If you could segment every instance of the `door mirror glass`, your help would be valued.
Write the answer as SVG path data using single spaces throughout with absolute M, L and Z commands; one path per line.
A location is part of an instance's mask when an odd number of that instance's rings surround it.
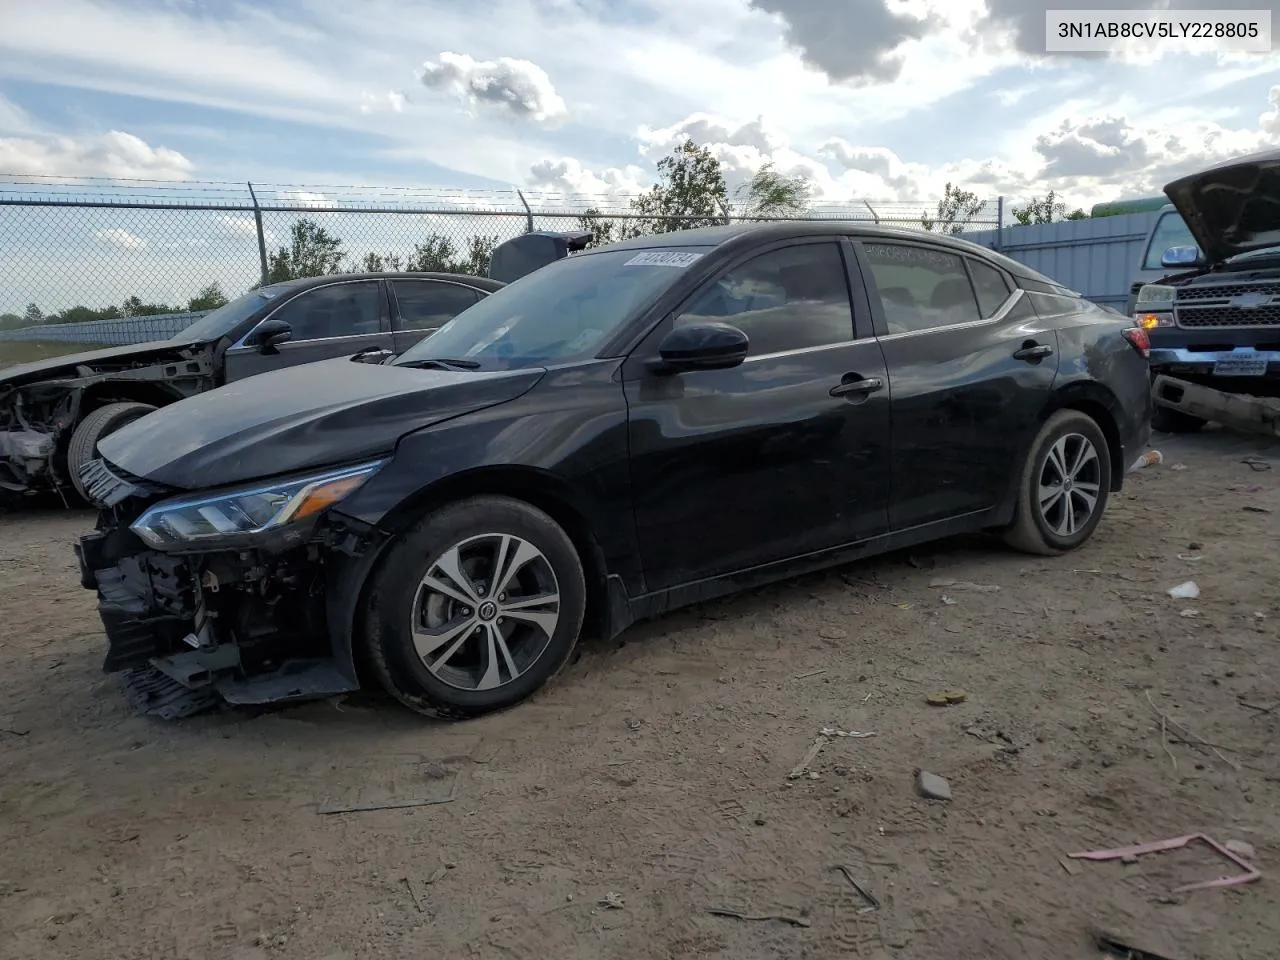
M 1202 258 L 1198 247 L 1191 245 L 1183 245 L 1167 248 L 1161 257 L 1161 268 L 1192 268 L 1202 265 Z
M 278 353 L 278 345 L 292 339 L 293 332 L 289 323 L 279 319 L 269 319 L 262 322 L 254 332 L 248 345 L 256 346 L 261 354 L 269 355 Z
M 713 322 L 691 324 L 674 328 L 666 334 L 659 345 L 660 365 L 667 372 L 726 369 L 740 365 L 748 355 L 750 345 L 748 336 L 741 329 L 726 323 Z

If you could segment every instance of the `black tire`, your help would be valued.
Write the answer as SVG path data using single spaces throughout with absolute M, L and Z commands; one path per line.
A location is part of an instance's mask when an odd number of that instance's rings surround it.
M 69 477 L 77 493 L 88 502 L 88 497 L 79 477 L 79 468 L 97 456 L 97 444 L 103 438 L 131 422 L 156 410 L 155 406 L 137 402 L 118 402 L 104 405 L 88 413 L 76 427 L 70 440 L 67 453 L 67 469 Z
M 1111 478 L 1110 452 L 1103 432 L 1095 420 L 1078 410 L 1059 410 L 1049 417 L 1032 444 L 1021 473 L 1014 524 L 1005 533 L 1005 540 L 1011 547 L 1028 553 L 1045 556 L 1059 555 L 1078 548 L 1092 536 L 1104 513 L 1109 497 Z M 1083 438 L 1091 445 L 1095 455 L 1080 472 L 1073 484 L 1097 483 L 1096 499 L 1092 511 L 1082 525 L 1066 534 L 1060 533 L 1050 521 L 1060 516 L 1065 504 L 1059 505 L 1063 497 L 1072 507 L 1085 501 L 1081 491 L 1071 493 L 1071 487 L 1046 509 L 1041 509 L 1039 493 L 1042 475 L 1053 475 L 1058 472 L 1049 462 L 1056 445 L 1065 438 L 1068 455 L 1073 459 L 1078 448 L 1073 438 Z
M 373 672 L 383 687 L 402 704 L 419 713 L 446 720 L 462 720 L 510 707 L 528 698 L 557 675 L 569 659 L 579 639 L 587 603 L 583 566 L 571 539 L 550 516 L 523 501 L 503 496 L 480 496 L 452 503 L 429 513 L 396 539 L 374 572 L 363 615 L 364 638 Z M 478 552 L 489 542 L 479 539 L 492 535 L 518 538 L 538 551 L 544 564 L 536 560 L 519 569 L 521 573 L 533 567 L 550 570 L 559 599 L 556 621 L 540 652 L 530 653 L 522 672 L 513 676 L 508 659 L 501 662 L 508 679 L 489 689 L 467 689 L 432 672 L 413 644 L 414 624 L 422 624 L 421 583 L 446 553 L 472 542 Z M 488 626 L 466 631 L 461 654 L 464 661 L 489 641 L 484 630 L 504 620 L 489 618 Z M 481 606 L 471 609 L 455 605 L 449 622 L 480 622 Z M 486 590 L 494 584 L 483 581 L 489 570 L 481 566 L 478 572 L 463 570 Z M 508 629 L 519 632 L 527 628 L 516 614 Z M 429 599 L 452 603 L 437 592 Z M 518 632 L 504 639 L 519 639 Z
M 1204 419 L 1158 404 L 1153 407 L 1151 423 L 1153 430 L 1171 434 L 1185 434 L 1198 432 L 1208 422 Z

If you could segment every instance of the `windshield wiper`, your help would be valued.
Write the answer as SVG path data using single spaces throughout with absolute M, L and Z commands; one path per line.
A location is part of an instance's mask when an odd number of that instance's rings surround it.
M 481 364 L 475 360 L 447 358 L 427 358 L 429 359 L 413 360 L 397 364 L 403 366 L 421 368 L 433 367 L 446 370 L 453 369 L 473 370 L 480 368 Z

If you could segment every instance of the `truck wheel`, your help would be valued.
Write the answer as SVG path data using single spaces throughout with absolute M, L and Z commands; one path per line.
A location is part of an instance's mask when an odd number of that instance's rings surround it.
M 1110 454 L 1103 431 L 1091 417 L 1077 410 L 1060 410 L 1049 417 L 1033 443 L 1022 471 L 1014 524 L 1005 534 L 1006 542 L 1017 550 L 1047 556 L 1062 554 L 1080 546 L 1092 535 L 1103 515 L 1108 501 L 1111 476 Z
M 67 468 L 73 486 L 83 499 L 90 501 L 79 477 L 79 467 L 97 457 L 97 444 L 103 438 L 129 423 L 157 409 L 152 405 L 136 402 L 118 402 L 104 405 L 92 411 L 82 419 L 73 432 L 67 452 Z
M 1206 424 L 1207 420 L 1173 409 L 1158 404 L 1153 408 L 1151 423 L 1154 430 L 1165 433 L 1178 434 L 1193 433 L 1198 431 Z
M 577 643 L 585 614 L 586 590 L 582 563 L 570 538 L 547 514 L 522 501 L 501 496 L 480 496 L 453 503 L 429 513 L 396 540 L 375 573 L 364 615 L 364 632 L 374 673 L 392 696 L 416 712 L 448 720 L 465 719 L 514 705 L 531 695 L 560 672 Z

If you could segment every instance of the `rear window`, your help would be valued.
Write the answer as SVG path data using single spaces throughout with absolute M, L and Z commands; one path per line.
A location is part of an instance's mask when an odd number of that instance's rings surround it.
M 1162 215 L 1152 233 L 1143 268 L 1149 270 L 1162 270 L 1161 260 L 1165 252 L 1170 248 L 1176 246 L 1196 246 L 1195 241 L 1181 216 L 1177 212 L 1170 211 Z

